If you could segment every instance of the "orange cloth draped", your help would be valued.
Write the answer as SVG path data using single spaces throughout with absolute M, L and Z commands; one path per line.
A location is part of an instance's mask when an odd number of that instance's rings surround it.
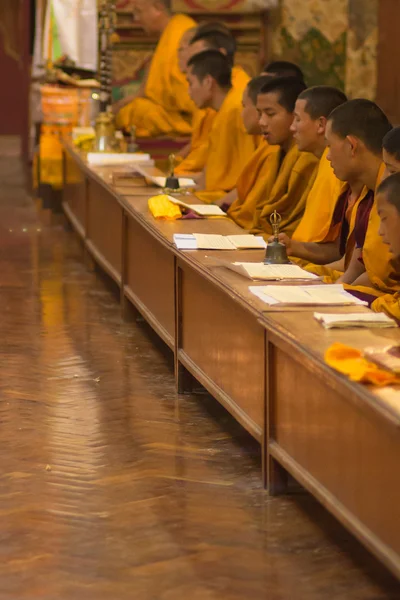
M 195 21 L 186 15 L 178 14 L 171 18 L 159 41 L 153 56 L 145 88 L 145 97 L 136 98 L 119 112 L 116 119 L 117 128 L 129 130 L 131 126 L 136 126 L 138 137 L 153 137 L 161 135 L 190 135 L 192 130 L 192 116 L 196 109 L 188 93 L 188 87 L 185 75 L 181 72 L 178 62 L 178 47 L 183 34 L 196 25 Z
M 327 159 L 328 149 L 326 149 L 323 154 L 320 161 L 315 182 L 311 189 L 306 202 L 306 208 L 303 216 L 293 235 L 293 239 L 302 242 L 327 242 L 334 241 L 337 237 L 337 232 L 331 231 L 331 225 L 338 197 L 340 196 L 343 184 L 335 175 L 329 161 Z
M 209 138 L 209 148 L 205 167 L 206 173 L 206 186 L 204 191 L 196 192 L 197 197 L 204 202 L 211 203 L 220 199 L 228 192 L 235 188 L 241 171 L 259 145 L 260 137 L 247 134 L 242 121 L 242 90 L 232 88 L 228 93 L 222 105 L 215 118 Z
M 298 151 L 297 145 L 293 142 L 281 163 L 281 151 L 272 154 L 271 171 L 267 176 L 272 185 L 265 195 L 261 196 L 255 212 L 251 229 L 251 233 L 260 234 L 266 239 L 273 233 L 269 219 L 274 209 L 282 216 L 281 231 L 291 235 L 298 225 L 303 214 L 307 197 L 315 179 L 318 161 L 314 155 Z
M 217 113 L 212 109 L 197 110 L 193 118 L 193 130 L 191 140 L 191 149 L 189 154 L 180 164 L 175 171 L 177 175 L 199 173 L 204 169 L 207 159 L 209 137 L 212 127 L 214 119 Z M 235 66 L 232 70 L 232 86 L 243 93 L 250 79 L 247 73 L 239 66 Z
M 233 202 L 228 211 L 228 216 L 244 229 L 250 229 L 252 225 L 257 208 L 261 206 L 269 195 L 275 182 L 280 150 L 278 146 L 270 146 L 266 141 L 261 141 L 259 148 L 257 149 L 244 168 L 237 181 L 237 188 L 238 198 Z

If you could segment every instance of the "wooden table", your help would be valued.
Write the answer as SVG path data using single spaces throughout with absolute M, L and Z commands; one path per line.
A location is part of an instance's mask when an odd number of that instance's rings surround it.
M 350 381 L 328 367 L 322 359 L 326 348 L 336 341 L 363 348 L 369 345 L 381 345 L 400 340 L 399 330 L 324 331 L 316 322 L 310 310 L 291 312 L 266 312 L 266 305 L 248 291 L 249 281 L 212 263 L 212 252 L 177 250 L 173 243 L 173 233 L 240 233 L 241 229 L 227 219 L 205 220 L 156 221 L 148 211 L 147 200 L 158 190 L 146 187 L 143 180 L 115 176 L 116 168 L 89 168 L 82 154 L 66 145 L 65 163 L 64 211 L 93 258 L 120 286 L 122 308 L 127 301 L 133 304 L 174 353 L 177 389 L 182 392 L 189 387 L 193 376 L 262 444 L 263 476 L 272 494 L 284 491 L 288 471 L 313 494 L 400 578 L 400 485 L 396 475 L 400 454 L 400 408 L 394 408 L 374 391 Z M 262 260 L 262 251 L 218 252 L 230 260 Z

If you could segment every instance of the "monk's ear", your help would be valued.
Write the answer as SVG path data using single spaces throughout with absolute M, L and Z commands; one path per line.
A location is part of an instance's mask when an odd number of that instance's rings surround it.
M 326 128 L 327 122 L 327 118 L 323 116 L 321 116 L 318 120 L 318 122 L 317 133 L 321 135 L 325 135 Z
M 350 147 L 352 157 L 353 156 L 354 156 L 359 148 L 360 141 L 359 140 L 357 137 L 350 135 L 349 135 L 345 137 Z
M 203 80 L 203 85 L 206 89 L 211 91 L 213 89 L 215 80 L 213 78 L 211 75 L 206 75 Z
M 218 48 L 219 52 L 225 56 L 227 56 L 227 52 L 225 48 L 219 48 L 219 50 Z

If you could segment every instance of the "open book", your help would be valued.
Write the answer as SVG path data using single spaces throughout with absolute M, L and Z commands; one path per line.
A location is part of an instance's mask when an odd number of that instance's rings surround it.
M 235 262 L 232 263 L 218 259 L 213 259 L 215 265 L 227 268 L 249 279 L 256 280 L 274 281 L 285 280 L 316 280 L 320 278 L 316 275 L 308 272 L 302 269 L 297 265 L 287 264 L 267 265 L 263 263 Z
M 128 164 L 132 163 L 143 162 L 147 162 L 152 159 L 149 154 L 129 153 L 111 153 L 95 152 L 91 152 L 87 154 L 87 160 L 90 165 L 96 166 L 96 165 L 100 166 Z
M 140 174 L 155 185 L 159 187 L 164 188 L 166 184 L 166 177 L 164 173 L 159 169 L 155 167 L 150 167 L 140 164 L 135 165 L 135 171 Z M 181 188 L 187 188 L 194 187 L 196 184 L 194 180 L 189 178 L 179 178 L 179 184 Z
M 383 313 L 375 313 L 370 311 L 365 313 L 337 314 L 328 314 L 314 313 L 315 319 L 321 323 L 325 329 L 340 328 L 378 328 L 397 327 L 397 322 Z
M 207 217 L 208 216 L 219 216 L 226 217 L 226 213 L 223 212 L 218 206 L 210 204 L 211 205 L 205 204 L 188 204 L 171 196 L 168 196 L 168 199 L 172 202 L 188 210 L 192 211 L 201 216 Z
M 238 235 L 226 236 L 215 234 L 175 234 L 173 239 L 178 249 L 186 250 L 196 249 L 213 250 L 227 250 L 250 249 L 261 249 L 266 247 L 265 241 L 261 238 L 251 235 Z
M 294 306 L 316 306 L 320 305 L 335 306 L 358 305 L 367 305 L 367 303 L 362 301 L 345 291 L 341 284 L 334 284 L 332 285 L 294 286 L 280 285 L 262 286 L 256 287 L 250 285 L 249 290 L 267 304 L 271 306 L 285 306 L 289 307 Z

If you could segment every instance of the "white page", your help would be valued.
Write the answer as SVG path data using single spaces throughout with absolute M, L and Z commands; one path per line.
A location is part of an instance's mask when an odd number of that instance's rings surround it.
M 235 247 L 229 240 L 226 236 L 215 234 L 194 234 L 197 244 L 197 249 L 218 250 L 235 250 Z
M 319 279 L 317 275 L 305 271 L 297 265 L 266 265 L 263 263 L 245 263 L 237 262 L 233 264 L 242 267 L 247 274 L 249 278 L 253 279 L 287 280 L 315 280 Z
M 185 250 L 197 250 L 197 242 L 193 234 L 174 234 L 173 238 L 175 244 L 178 249 Z
M 143 162 L 147 161 L 151 158 L 149 154 L 119 153 L 100 153 L 92 152 L 87 154 L 87 160 L 90 165 L 115 165 L 131 163 L 138 162 Z
M 367 303 L 360 300 L 345 291 L 342 285 L 337 284 L 335 285 L 294 286 L 277 286 L 249 287 L 250 291 L 255 294 L 268 304 L 297 305 L 301 306 L 314 305 L 330 305 L 335 306 L 356 304 L 357 305 L 367 305 Z
M 226 213 L 223 212 L 218 206 L 214 205 L 201 204 L 199 205 L 192 205 L 187 203 L 172 196 L 168 195 L 168 199 L 173 203 L 183 207 L 196 213 L 202 216 L 222 216 L 226 217 Z
M 227 236 L 230 241 L 235 245 L 237 249 L 266 249 L 266 243 L 262 237 L 249 234 L 245 234 L 243 235 L 231 235 Z

